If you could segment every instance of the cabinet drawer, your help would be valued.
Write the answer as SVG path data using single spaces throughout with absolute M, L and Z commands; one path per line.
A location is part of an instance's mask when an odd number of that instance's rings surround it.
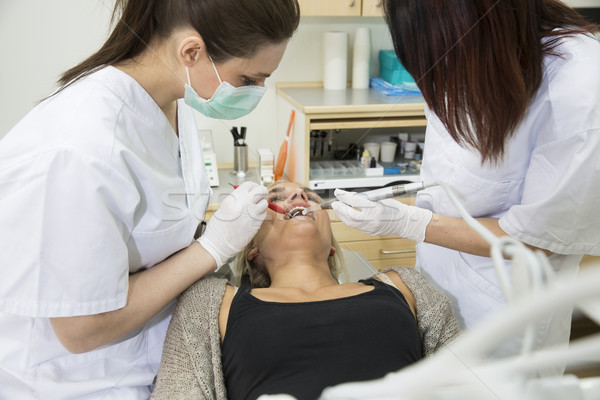
M 332 232 L 334 236 L 339 243 L 346 242 L 363 241 L 367 241 L 387 239 L 397 239 L 397 236 L 375 236 L 366 234 L 339 221 L 331 223 Z
M 343 242 L 376 240 L 387 239 L 398 239 L 398 237 L 393 235 L 387 236 L 375 236 L 366 234 L 354 228 L 348 226 L 338 219 L 332 210 L 328 210 L 330 218 L 332 222 L 331 225 L 333 234 L 337 241 L 341 243 Z M 396 200 L 408 205 L 414 205 L 416 198 L 413 196 L 398 198 Z
M 415 242 L 399 238 L 394 239 L 380 239 L 364 241 L 346 242 L 339 243 L 341 246 L 347 249 L 361 253 L 367 260 L 380 260 L 409 257 L 414 257 L 415 253 Z
M 376 269 L 380 271 L 395 266 L 407 266 L 414 267 L 416 260 L 414 254 L 412 257 L 400 258 L 389 259 L 381 260 L 369 260 L 369 263 Z

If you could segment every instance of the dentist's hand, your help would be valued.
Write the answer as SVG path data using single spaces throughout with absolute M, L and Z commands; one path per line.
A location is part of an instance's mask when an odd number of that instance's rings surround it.
M 208 222 L 205 232 L 197 241 L 210 253 L 217 263 L 217 269 L 238 253 L 247 245 L 256 234 L 267 215 L 268 204 L 265 198 L 268 192 L 265 187 L 252 182 L 245 182 L 224 199 L 219 208 Z
M 394 235 L 418 242 L 424 241 L 426 228 L 433 216 L 432 211 L 412 206 L 408 206 L 398 201 L 391 199 L 387 199 L 376 202 L 371 201 L 359 193 L 335 189 L 334 195 L 341 201 L 332 203 L 332 207 L 337 217 L 347 225 L 370 235 Z

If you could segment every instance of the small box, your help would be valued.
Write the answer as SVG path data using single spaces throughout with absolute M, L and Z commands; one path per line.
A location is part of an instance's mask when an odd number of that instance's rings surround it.
M 271 150 L 263 148 L 258 148 L 259 162 L 259 175 L 262 183 L 265 184 L 272 183 L 274 180 L 274 156 Z
M 384 175 L 396 175 L 401 174 L 402 170 L 400 166 L 396 165 L 397 166 L 390 166 L 388 167 L 384 166 Z
M 379 52 L 380 74 L 381 78 L 390 83 L 395 85 L 401 83 L 415 83 L 414 79 L 402 65 L 396 55 L 394 50 L 380 50 Z
M 383 176 L 384 174 L 384 169 L 380 164 L 376 164 L 378 165 L 374 168 L 365 168 L 365 175 L 368 176 Z

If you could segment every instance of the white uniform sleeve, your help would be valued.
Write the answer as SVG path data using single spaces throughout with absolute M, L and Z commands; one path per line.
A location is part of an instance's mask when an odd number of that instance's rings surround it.
M 600 213 L 598 208 L 600 204 L 600 130 L 594 130 L 570 137 L 564 140 L 546 144 L 534 150 L 526 177 L 521 204 L 513 206 L 499 221 L 501 228 L 511 236 L 528 244 L 560 254 L 587 254 L 600 255 Z
M 102 162 L 67 150 L 48 152 L 0 171 L 0 226 L 10 226 L 12 230 L 0 229 L 0 262 L 6 274 L 0 281 L 0 311 L 35 317 L 54 317 L 96 314 L 122 308 L 126 303 L 129 272 L 127 246 L 139 197 L 134 185 Z
M 520 205 L 512 206 L 500 221 L 500 226 L 510 235 L 526 243 L 561 254 L 587 254 L 600 255 L 600 109 L 600 76 L 597 71 L 600 60 L 600 45 L 595 39 L 581 35 L 564 38 L 559 49 L 562 57 L 548 57 L 545 64 L 545 77 L 536 100 L 529 108 L 529 123 L 524 127 L 533 133 L 532 152 L 524 183 L 524 189 Z

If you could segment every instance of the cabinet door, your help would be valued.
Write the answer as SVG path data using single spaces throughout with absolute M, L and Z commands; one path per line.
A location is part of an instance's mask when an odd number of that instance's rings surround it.
M 362 0 L 362 16 L 384 16 L 383 9 L 383 0 Z
M 301 16 L 361 16 L 361 0 L 299 0 Z

